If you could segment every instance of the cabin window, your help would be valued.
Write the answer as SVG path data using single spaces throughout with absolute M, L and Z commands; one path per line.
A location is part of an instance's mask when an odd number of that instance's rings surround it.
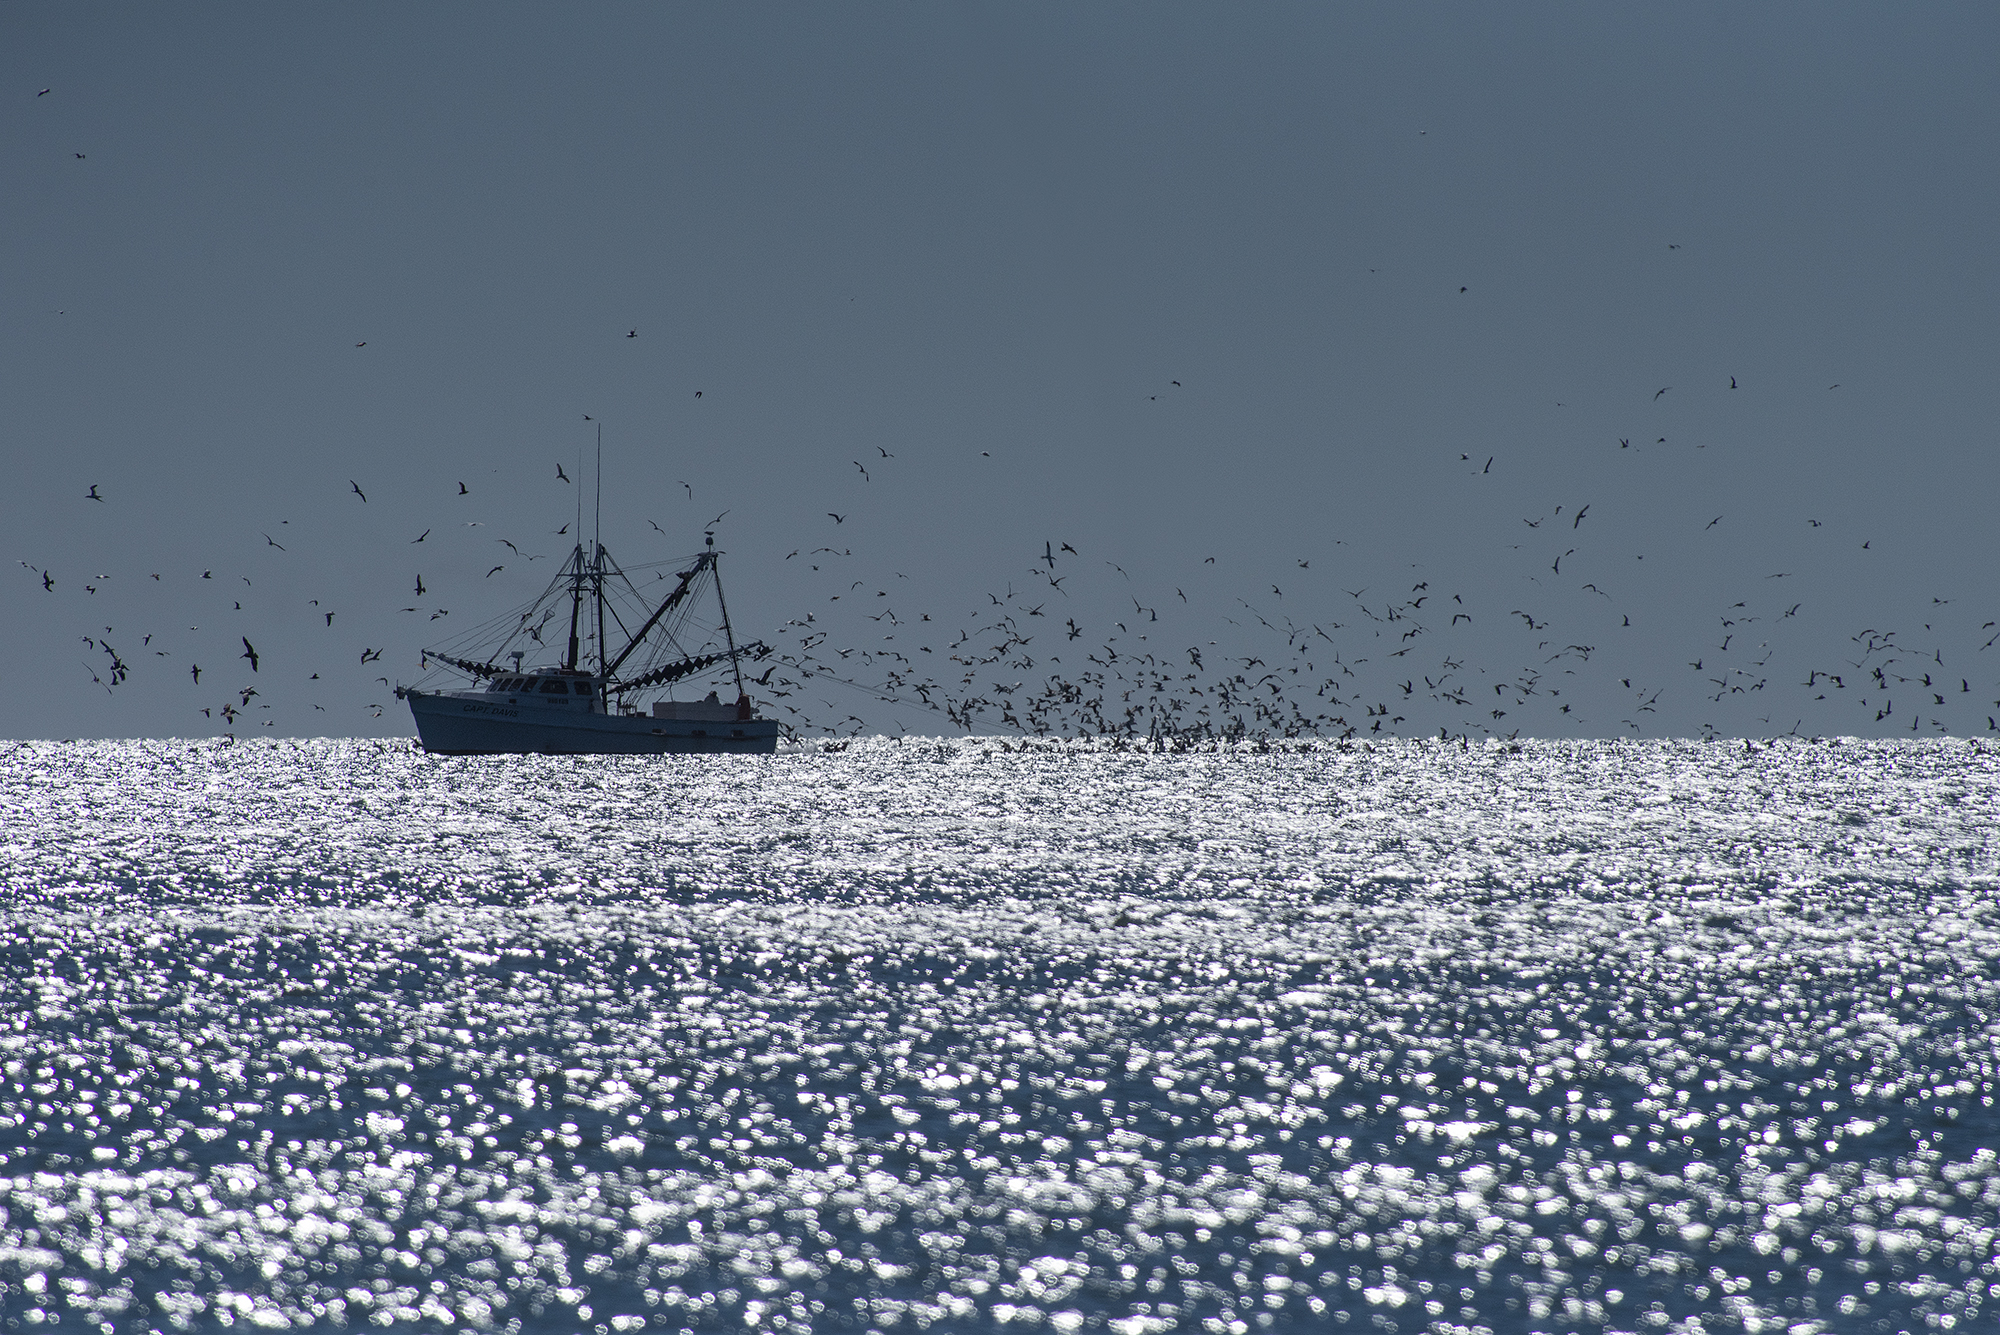
M 540 689 L 542 694 L 562 694 L 567 693 L 567 684 L 558 679 L 544 682 Z
M 574 685 L 574 693 L 578 695 L 590 695 L 594 693 L 592 685 L 586 682 L 576 682 Z

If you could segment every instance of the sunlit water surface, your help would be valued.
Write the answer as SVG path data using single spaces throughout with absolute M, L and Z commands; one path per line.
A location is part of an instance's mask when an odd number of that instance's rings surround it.
M 1995 753 L 1974 743 L 1421 745 L 1157 755 L 974 743 L 873 743 L 766 758 L 442 759 L 377 742 L 17 744 L 1 753 L 0 1319 L 8 1330 L 359 1329 L 909 1331 L 1904 1331 L 1991 1328 L 2000 1297 Z

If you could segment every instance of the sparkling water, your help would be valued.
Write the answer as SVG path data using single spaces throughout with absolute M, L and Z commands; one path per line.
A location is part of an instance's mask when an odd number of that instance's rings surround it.
M 1975 742 L 1250 745 L 1177 754 L 990 741 L 867 743 L 768 757 L 443 759 L 378 742 L 16 744 L 0 755 L 5 1009 L 0 1021 L 0 1317 L 8 1330 L 357 1329 L 907 1331 L 1876 1331 L 1990 1328 L 2000 1296 L 1996 751 Z

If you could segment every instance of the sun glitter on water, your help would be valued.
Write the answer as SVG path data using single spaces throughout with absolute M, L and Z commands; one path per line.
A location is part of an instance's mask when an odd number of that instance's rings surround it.
M 8 1023 L 0 1036 L 0 1320 L 126 1331 L 368 1327 L 513 1330 L 1037 1330 L 1748 1331 L 1979 1326 L 1995 1300 L 1997 955 L 1994 756 L 1977 744 L 1575 744 L 1238 747 L 1172 757 L 1091 745 L 887 742 L 767 758 L 438 760 L 374 742 L 16 744 L 3 758 Z

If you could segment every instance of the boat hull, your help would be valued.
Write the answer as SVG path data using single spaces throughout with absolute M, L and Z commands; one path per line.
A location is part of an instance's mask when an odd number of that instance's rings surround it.
M 711 722 L 597 714 L 513 706 L 456 694 L 409 691 L 407 697 L 424 750 L 437 754 L 769 754 L 775 752 L 780 729 L 776 720 L 756 719 Z

